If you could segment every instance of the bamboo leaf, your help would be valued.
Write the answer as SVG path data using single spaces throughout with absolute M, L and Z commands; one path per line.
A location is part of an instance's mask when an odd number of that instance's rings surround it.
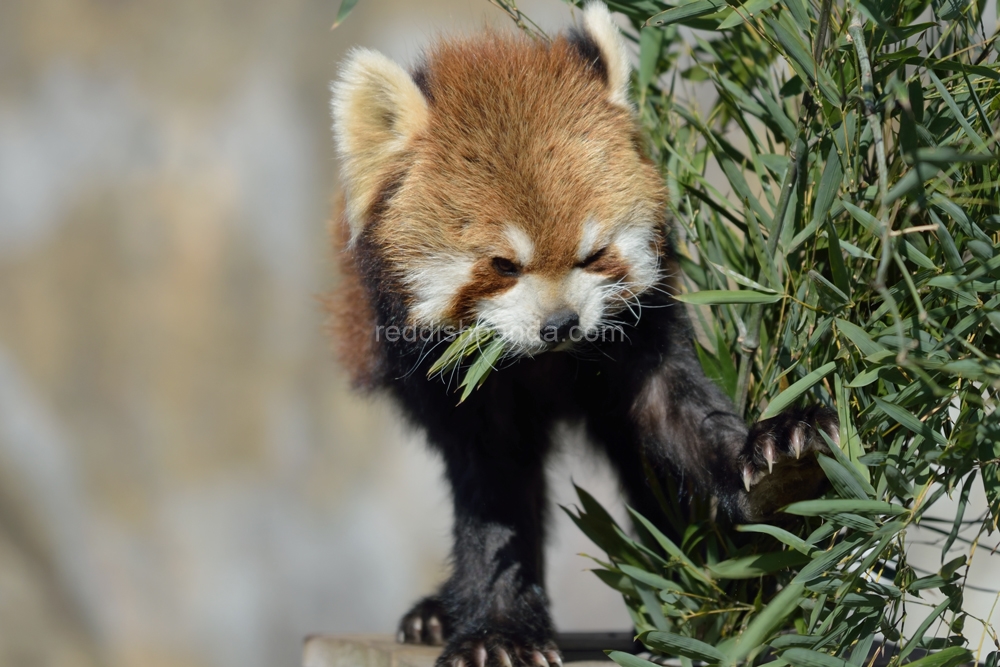
M 765 642 L 770 635 L 774 632 L 788 615 L 798 608 L 796 604 L 804 589 L 803 583 L 793 582 L 787 585 L 753 618 L 733 645 L 726 652 L 729 663 L 736 663 L 742 660 L 752 651 Z
M 708 565 L 707 569 L 716 579 L 742 579 L 755 578 L 809 562 L 809 557 L 796 551 L 782 551 L 770 553 L 759 554 L 731 559 Z
M 846 513 L 898 515 L 903 514 L 909 511 L 901 506 L 882 501 L 874 500 L 848 499 L 825 499 L 821 500 L 802 501 L 794 503 L 785 508 L 785 512 L 802 516 L 819 516 Z
M 816 549 L 816 547 L 807 543 L 799 537 L 782 528 L 766 524 L 749 524 L 738 526 L 737 530 L 741 532 L 753 532 L 771 535 L 788 546 L 806 555 L 811 555 Z
M 823 653 L 803 648 L 791 648 L 781 653 L 781 658 L 789 664 L 799 667 L 849 667 L 849 663 L 842 659 Z
M 709 664 L 717 664 L 726 661 L 726 656 L 721 651 L 710 645 L 696 639 L 679 635 L 673 633 L 652 631 L 640 634 L 637 639 L 651 648 L 672 655 L 684 657 L 705 662 Z
M 342 0 L 334 22 L 331 28 L 331 30 L 336 28 L 344 22 L 359 0 Z
M 726 19 L 719 24 L 718 30 L 724 30 L 738 25 L 762 12 L 767 10 L 777 4 L 778 0 L 749 0 L 739 7 L 734 7 L 734 12 Z
M 691 19 L 714 13 L 729 6 L 724 0 L 695 0 L 686 4 L 663 11 L 650 17 L 643 23 L 642 27 L 665 27 L 677 23 L 683 23 Z
M 815 385 L 836 368 L 836 362 L 828 362 L 791 385 L 771 401 L 761 415 L 761 419 L 767 419 L 775 416 L 795 402 L 798 398 Z
M 775 303 L 781 300 L 783 295 L 763 293 L 747 290 L 732 291 L 728 290 L 705 290 L 697 292 L 681 294 L 674 297 L 676 300 L 696 305 L 754 304 L 766 304 Z

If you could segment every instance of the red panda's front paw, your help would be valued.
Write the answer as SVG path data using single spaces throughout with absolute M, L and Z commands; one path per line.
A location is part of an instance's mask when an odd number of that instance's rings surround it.
M 497 633 L 484 636 L 464 638 L 456 638 L 450 642 L 438 659 L 435 667 L 563 667 L 562 655 L 553 641 L 541 642 L 526 641 L 511 635 Z
M 819 405 L 803 409 L 791 409 L 775 417 L 752 425 L 744 450 L 739 458 L 739 473 L 744 492 L 741 504 L 745 520 L 758 521 L 770 518 L 782 507 L 796 501 L 814 498 L 821 494 L 826 484 L 826 477 L 816 458 L 817 453 L 829 453 L 828 447 L 819 430 L 824 430 L 834 443 L 839 443 L 839 425 L 836 413 Z
M 401 619 L 397 639 L 398 643 L 421 644 L 440 646 L 449 638 L 450 630 L 450 623 L 443 604 L 437 597 L 430 596 L 421 600 Z

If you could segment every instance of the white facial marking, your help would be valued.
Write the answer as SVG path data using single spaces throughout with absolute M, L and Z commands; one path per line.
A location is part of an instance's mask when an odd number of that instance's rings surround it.
M 601 230 L 596 221 L 592 218 L 588 218 L 584 223 L 581 238 L 576 255 L 578 261 L 582 262 L 597 250 Z
M 560 311 L 570 310 L 580 318 L 578 328 L 571 333 L 571 341 L 622 340 L 621 328 L 642 313 L 637 297 L 652 286 L 659 278 L 659 261 L 655 226 L 639 222 L 623 225 L 610 234 L 594 218 L 584 222 L 580 243 L 576 250 L 578 261 L 582 261 L 609 243 L 612 250 L 628 267 L 628 273 L 622 280 L 585 268 L 573 268 L 560 276 L 552 277 L 528 272 L 518 278 L 515 284 L 504 292 L 482 299 L 477 306 L 477 313 L 482 323 L 494 329 L 507 344 L 510 352 L 516 355 L 533 355 L 552 349 L 563 349 L 571 345 L 570 340 L 554 348 L 542 339 L 541 328 L 548 318 Z M 507 232 L 512 246 L 520 252 L 527 249 L 530 239 L 518 237 L 518 232 Z
M 486 325 L 491 327 L 504 339 L 515 354 L 536 354 L 552 348 L 541 338 L 541 326 L 553 313 L 568 309 L 576 313 L 580 321 L 578 328 L 572 335 L 580 337 L 594 333 L 601 325 L 606 312 L 606 288 L 612 281 L 606 276 L 581 269 L 573 269 L 561 278 L 552 279 L 529 274 L 519 278 L 518 283 L 505 292 L 482 300 L 479 305 L 478 312 L 481 319 Z
M 534 243 L 524 230 L 513 225 L 507 225 L 504 229 L 504 234 L 515 253 L 515 257 L 518 263 L 522 266 L 528 265 L 531 261 L 534 255 Z
M 601 321 L 605 314 L 606 298 L 606 289 L 613 281 L 606 276 L 575 267 L 567 276 L 564 282 L 564 292 L 566 301 L 578 315 L 580 320 L 580 329 L 585 333 L 591 332 L 600 325 Z
M 520 277 L 514 286 L 502 293 L 482 300 L 479 304 L 478 311 L 480 318 L 486 325 L 491 327 L 505 340 L 515 354 L 531 354 L 543 351 L 545 347 L 539 335 L 543 314 L 547 312 L 548 303 L 545 281 L 537 276 L 529 274 Z
M 411 313 L 414 323 L 425 326 L 436 326 L 441 324 L 453 301 L 462 287 L 471 280 L 471 273 L 474 262 L 469 258 L 450 256 L 430 256 L 416 270 L 408 272 L 403 279 L 415 298 Z
M 653 228 L 648 226 L 630 225 L 619 230 L 615 235 L 613 244 L 621 257 L 629 266 L 628 280 L 631 286 L 631 291 L 636 294 L 643 291 L 653 285 L 657 278 L 658 268 L 658 256 L 655 246 L 655 232 Z

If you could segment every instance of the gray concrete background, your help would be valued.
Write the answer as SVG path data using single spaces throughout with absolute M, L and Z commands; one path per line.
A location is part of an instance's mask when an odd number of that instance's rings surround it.
M 353 397 L 328 348 L 318 296 L 332 284 L 325 224 L 337 185 L 328 111 L 328 85 L 348 47 L 363 44 L 409 62 L 433 35 L 510 22 L 485 0 L 417 2 L 362 0 L 346 24 L 331 32 L 338 0 L 11 0 L 0 3 L 0 665 L 264 666 L 297 664 L 306 633 L 389 632 L 409 604 L 443 577 L 451 515 L 437 460 L 397 424 L 390 408 Z M 619 599 L 595 579 L 578 553 L 591 548 L 559 512 L 554 512 L 550 586 L 561 629 L 625 629 L 629 622 Z M 570 476 L 612 501 L 617 493 L 597 464 L 572 458 L 556 475 L 558 500 L 571 501 Z M 521 6 L 549 29 L 571 21 L 571 9 L 558 0 L 537 0 Z
M 389 632 L 406 606 L 443 577 L 450 516 L 438 460 L 398 425 L 390 408 L 353 397 L 329 352 L 317 297 L 332 284 L 325 227 L 336 179 L 328 116 L 328 84 L 348 47 L 363 44 L 410 62 L 431 37 L 509 21 L 485 0 L 362 0 L 346 24 L 331 33 L 337 0 L 8 0 L 0 4 L 0 665 L 247 667 L 296 664 L 307 633 Z M 549 583 L 556 621 L 561 630 L 626 629 L 630 623 L 618 597 L 589 574 L 581 551 L 595 551 L 558 510 L 552 513 Z M 571 477 L 610 504 L 619 494 L 600 462 L 583 457 L 566 433 L 566 452 L 551 473 L 557 502 L 572 502 Z M 573 19 L 569 7 L 558 0 L 524 0 L 520 7 L 553 32 Z M 986 556 L 976 581 L 996 585 L 996 565 Z M 969 594 L 984 617 L 994 597 Z

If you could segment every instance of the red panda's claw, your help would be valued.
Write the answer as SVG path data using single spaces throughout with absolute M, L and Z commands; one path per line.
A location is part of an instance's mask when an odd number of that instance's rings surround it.
M 790 445 L 794 453 L 796 460 L 800 459 L 805 441 L 805 436 L 804 429 L 801 425 L 797 425 L 792 431 L 790 439 Z
M 487 656 L 487 652 L 484 645 L 480 643 L 473 649 L 473 663 L 474 667 L 485 667 Z

